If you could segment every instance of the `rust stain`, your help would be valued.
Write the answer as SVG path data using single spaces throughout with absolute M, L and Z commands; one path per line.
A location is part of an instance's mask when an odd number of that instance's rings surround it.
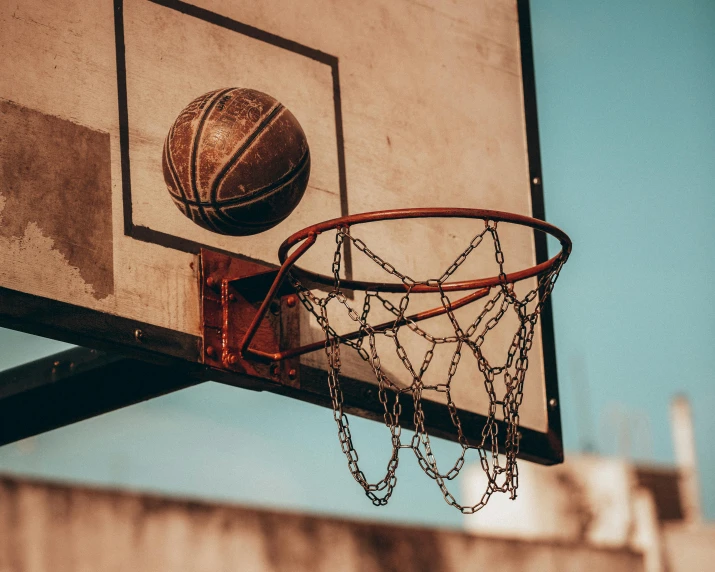
M 83 280 L 90 286 L 96 299 L 102 299 L 114 293 L 111 205 L 111 171 L 110 138 L 108 134 L 24 107 L 13 102 L 0 100 L 0 195 L 5 203 L 0 215 L 0 236 L 12 239 L 22 239 L 28 226 L 35 223 L 42 233 L 53 241 L 53 246 L 67 261 L 70 266 L 77 268 Z

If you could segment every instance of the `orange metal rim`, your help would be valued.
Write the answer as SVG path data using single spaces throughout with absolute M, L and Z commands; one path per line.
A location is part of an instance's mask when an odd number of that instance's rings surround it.
M 568 257 L 572 248 L 572 243 L 567 234 L 557 227 L 538 219 L 511 213 L 493 210 L 458 208 L 416 208 L 379 211 L 350 215 L 333 219 L 307 227 L 291 235 L 279 246 L 278 257 L 283 266 L 287 259 L 294 272 L 316 283 L 330 286 L 334 285 L 334 277 L 313 272 L 294 266 L 297 261 L 309 248 L 304 248 L 298 257 L 289 256 L 290 251 L 297 245 L 309 239 L 311 246 L 317 236 L 327 231 L 373 222 L 422 218 L 459 218 L 508 223 L 531 228 L 548 234 L 558 240 L 561 246 L 560 252 L 548 260 L 526 269 L 500 276 L 496 276 L 456 282 L 447 282 L 441 285 L 418 283 L 412 286 L 402 283 L 374 282 L 346 279 L 341 279 L 341 286 L 346 289 L 388 292 L 404 292 L 408 290 L 414 293 L 427 293 L 471 290 L 494 287 L 504 282 L 513 283 L 540 275 L 552 269 L 561 261 Z

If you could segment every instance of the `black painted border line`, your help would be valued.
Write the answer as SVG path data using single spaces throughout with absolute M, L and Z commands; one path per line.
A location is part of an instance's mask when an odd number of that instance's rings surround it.
M 338 166 L 341 216 L 349 215 L 341 97 L 339 77 L 339 61 L 335 56 L 224 16 L 179 0 L 146 0 L 152 3 L 180 13 L 292 52 L 329 66 L 331 71 L 333 94 Z M 125 235 L 143 241 L 185 252 L 196 254 L 203 248 L 216 251 L 220 250 L 208 245 L 134 224 L 132 208 L 132 195 L 130 169 L 128 97 L 123 8 L 124 0 L 114 0 L 115 18 L 115 35 L 119 120 L 124 228 Z M 345 247 L 344 261 L 347 277 L 352 277 L 352 267 L 349 243 Z M 233 256 L 243 256 L 234 252 L 228 252 Z
M 532 205 L 532 216 L 545 221 L 545 207 L 538 122 L 535 75 L 529 0 L 517 0 L 522 68 L 522 76 L 527 146 Z M 541 324 L 547 417 L 547 436 L 551 442 L 556 455 L 555 462 L 563 462 L 563 440 L 560 408 L 553 314 L 551 299 L 548 298 L 541 314 Z M 540 263 L 548 260 L 547 237 L 543 232 L 534 231 L 536 262 Z

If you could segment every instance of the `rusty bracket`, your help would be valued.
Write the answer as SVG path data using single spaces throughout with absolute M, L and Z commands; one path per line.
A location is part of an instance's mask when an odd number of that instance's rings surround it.
M 297 297 L 289 285 L 282 285 L 276 292 L 265 315 L 252 336 L 251 348 L 242 352 L 241 347 L 247 332 L 259 311 L 278 273 L 277 268 L 204 249 L 202 249 L 200 281 L 204 351 L 204 364 L 299 388 L 299 356 L 285 357 L 282 353 L 298 344 L 300 339 L 299 306 Z

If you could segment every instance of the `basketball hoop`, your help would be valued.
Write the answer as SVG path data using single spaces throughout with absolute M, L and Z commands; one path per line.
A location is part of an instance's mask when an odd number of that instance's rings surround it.
M 563 231 L 543 221 L 524 216 L 491 210 L 430 208 L 380 211 L 341 217 L 308 227 L 290 236 L 279 248 L 280 269 L 240 345 L 241 355 L 278 361 L 320 349 L 325 351 L 328 363 L 328 381 L 333 410 L 342 449 L 348 460 L 350 472 L 376 506 L 386 505 L 394 489 L 400 449 L 411 449 L 425 473 L 437 483 L 446 501 L 467 515 L 482 508 L 494 492 L 508 493 L 514 499 L 518 485 L 519 417 L 530 350 L 539 316 L 563 265 L 571 254 L 572 242 Z M 481 220 L 483 225 L 455 261 L 436 279 L 416 280 L 403 273 L 378 255 L 350 232 L 351 227 L 372 222 L 417 218 L 457 218 Z M 379 399 L 383 406 L 385 423 L 391 434 L 392 452 L 384 478 L 374 483 L 368 482 L 358 464 L 358 456 L 353 446 L 348 419 L 343 409 L 343 396 L 340 383 L 341 345 L 352 347 L 371 368 L 377 382 Z M 251 348 L 250 344 L 274 297 L 287 277 L 304 307 L 313 315 L 325 336 L 325 341 L 273 354 Z M 451 392 L 451 383 L 457 371 L 463 351 L 475 356 L 489 402 L 487 418 L 478 443 L 470 443 L 465 436 Z M 560 242 L 561 251 L 546 261 L 510 274 L 504 271 L 505 259 L 497 229 L 499 223 L 518 225 L 549 234 Z M 441 473 L 432 450 L 422 407 L 423 394 L 429 391 L 444 393 L 462 453 L 450 470 Z M 445 482 L 455 478 L 464 466 L 467 453 L 475 450 L 489 482 L 478 504 L 462 506 L 449 491 Z M 342 251 L 346 240 L 396 281 L 374 282 L 341 278 Z M 503 364 L 493 365 L 485 356 L 481 345 L 510 308 L 520 320 Z M 462 281 L 449 281 L 472 253 L 489 238 L 492 242 L 499 273 L 493 276 Z M 336 245 L 331 276 L 297 268 L 296 263 L 315 244 L 318 235 L 335 230 Z M 412 380 L 410 385 L 401 388 L 383 372 L 375 339 L 380 335 L 392 339 L 398 356 Z M 423 381 L 437 346 L 445 344 L 455 347 L 443 383 L 428 385 Z M 416 368 L 399 339 L 399 329 L 405 326 L 428 342 L 429 348 Z M 332 303 L 342 305 L 357 329 L 349 334 L 338 334 L 328 321 L 327 306 Z M 438 293 L 442 306 L 412 315 L 407 314 L 411 295 Z M 401 399 L 412 399 L 414 406 L 414 433 L 409 443 L 402 443 Z M 435 336 L 418 323 L 446 313 L 454 333 L 448 336 Z M 487 302 L 464 328 L 454 312 L 486 297 Z M 368 322 L 371 301 L 376 301 L 395 318 L 375 326 Z M 360 310 L 355 307 L 343 290 L 365 291 L 365 299 Z M 536 279 L 536 285 L 523 296 L 516 295 L 514 284 L 532 278 Z M 502 413 L 507 432 L 500 440 L 496 416 L 499 409 Z M 323 297 L 317 295 L 303 283 L 310 282 L 328 288 Z M 402 293 L 399 304 L 393 304 L 384 293 Z M 449 292 L 472 292 L 456 301 L 449 300 Z M 505 387 L 504 395 L 498 395 L 494 384 L 499 378 Z

